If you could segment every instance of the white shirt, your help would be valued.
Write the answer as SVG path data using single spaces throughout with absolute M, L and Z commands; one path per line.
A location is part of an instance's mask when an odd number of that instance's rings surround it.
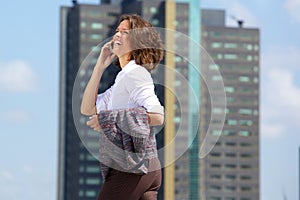
M 102 110 L 107 110 L 124 109 L 137 107 L 142 106 L 149 112 L 164 114 L 164 109 L 161 105 L 154 91 L 154 86 L 152 78 L 149 72 L 145 68 L 141 66 L 136 64 L 134 60 L 132 60 L 120 71 L 116 77 L 115 82 L 112 86 L 103 93 L 99 94 L 97 97 L 96 106 L 98 114 Z

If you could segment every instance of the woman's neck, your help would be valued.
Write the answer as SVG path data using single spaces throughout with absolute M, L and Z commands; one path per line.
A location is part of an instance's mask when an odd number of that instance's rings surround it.
M 119 57 L 119 62 L 122 69 L 130 62 L 129 55 L 125 55 L 121 57 Z

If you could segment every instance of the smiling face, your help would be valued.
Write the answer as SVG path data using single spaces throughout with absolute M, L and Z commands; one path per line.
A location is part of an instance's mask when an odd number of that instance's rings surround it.
M 128 56 L 131 50 L 129 37 L 130 25 L 129 21 L 127 20 L 125 20 L 121 22 L 116 30 L 114 35 L 113 38 L 113 44 L 114 42 L 113 50 L 112 50 L 114 54 L 116 54 L 119 58 Z

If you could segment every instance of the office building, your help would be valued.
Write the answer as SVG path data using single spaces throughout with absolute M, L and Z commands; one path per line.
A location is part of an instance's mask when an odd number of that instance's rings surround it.
M 214 200 L 259 200 L 259 46 L 259 30 L 255 28 L 245 28 L 241 22 L 237 23 L 237 27 L 225 27 L 225 11 L 221 10 L 203 10 L 202 17 L 202 45 L 213 59 L 215 63 L 208 66 L 210 71 L 219 70 L 222 76 L 210 76 L 212 82 L 223 81 L 227 104 L 225 111 L 226 115 L 224 126 L 222 131 L 211 130 L 208 134 L 219 137 L 218 141 L 212 150 L 209 155 L 200 160 L 200 189 L 201 199 Z M 219 114 L 224 111 L 219 108 L 217 104 L 211 108 L 208 100 L 209 94 L 207 88 L 202 87 L 201 92 L 203 99 L 201 106 L 200 134 L 206 133 L 208 122 L 212 114 Z
M 58 190 L 58 200 L 82 200 L 95 199 L 103 181 L 100 172 L 99 163 L 85 147 L 79 136 L 85 136 L 95 143 L 98 141 L 98 136 L 91 131 L 88 132 L 84 129 L 87 118 L 81 116 L 79 122 L 82 124 L 76 127 L 74 122 L 79 119 L 74 119 L 73 111 L 78 113 L 80 108 L 80 104 L 73 105 L 72 96 L 74 82 L 80 65 L 88 54 L 100 41 L 105 39 L 111 32 L 117 20 L 120 13 L 120 7 L 117 5 L 105 5 L 100 6 L 88 5 L 80 5 L 75 2 L 72 7 L 61 7 L 60 12 L 60 95 L 59 128 L 59 157 Z M 117 70 L 112 70 L 104 75 L 107 80 L 102 87 L 107 87 L 112 82 L 109 77 L 117 73 Z M 82 85 L 84 88 L 88 76 L 92 74 L 92 69 L 79 72 L 84 76 Z M 76 111 L 71 109 L 77 106 Z M 80 97 L 83 94 L 76 94 Z M 86 145 L 93 145 L 92 142 Z

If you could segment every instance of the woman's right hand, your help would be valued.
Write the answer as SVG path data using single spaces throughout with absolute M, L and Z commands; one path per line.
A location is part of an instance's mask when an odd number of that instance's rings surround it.
M 111 44 L 114 41 L 110 41 L 106 43 L 102 48 L 96 64 L 96 67 L 99 67 L 104 70 L 105 69 L 110 65 L 112 61 L 116 56 L 116 55 L 111 52 L 110 48 Z

